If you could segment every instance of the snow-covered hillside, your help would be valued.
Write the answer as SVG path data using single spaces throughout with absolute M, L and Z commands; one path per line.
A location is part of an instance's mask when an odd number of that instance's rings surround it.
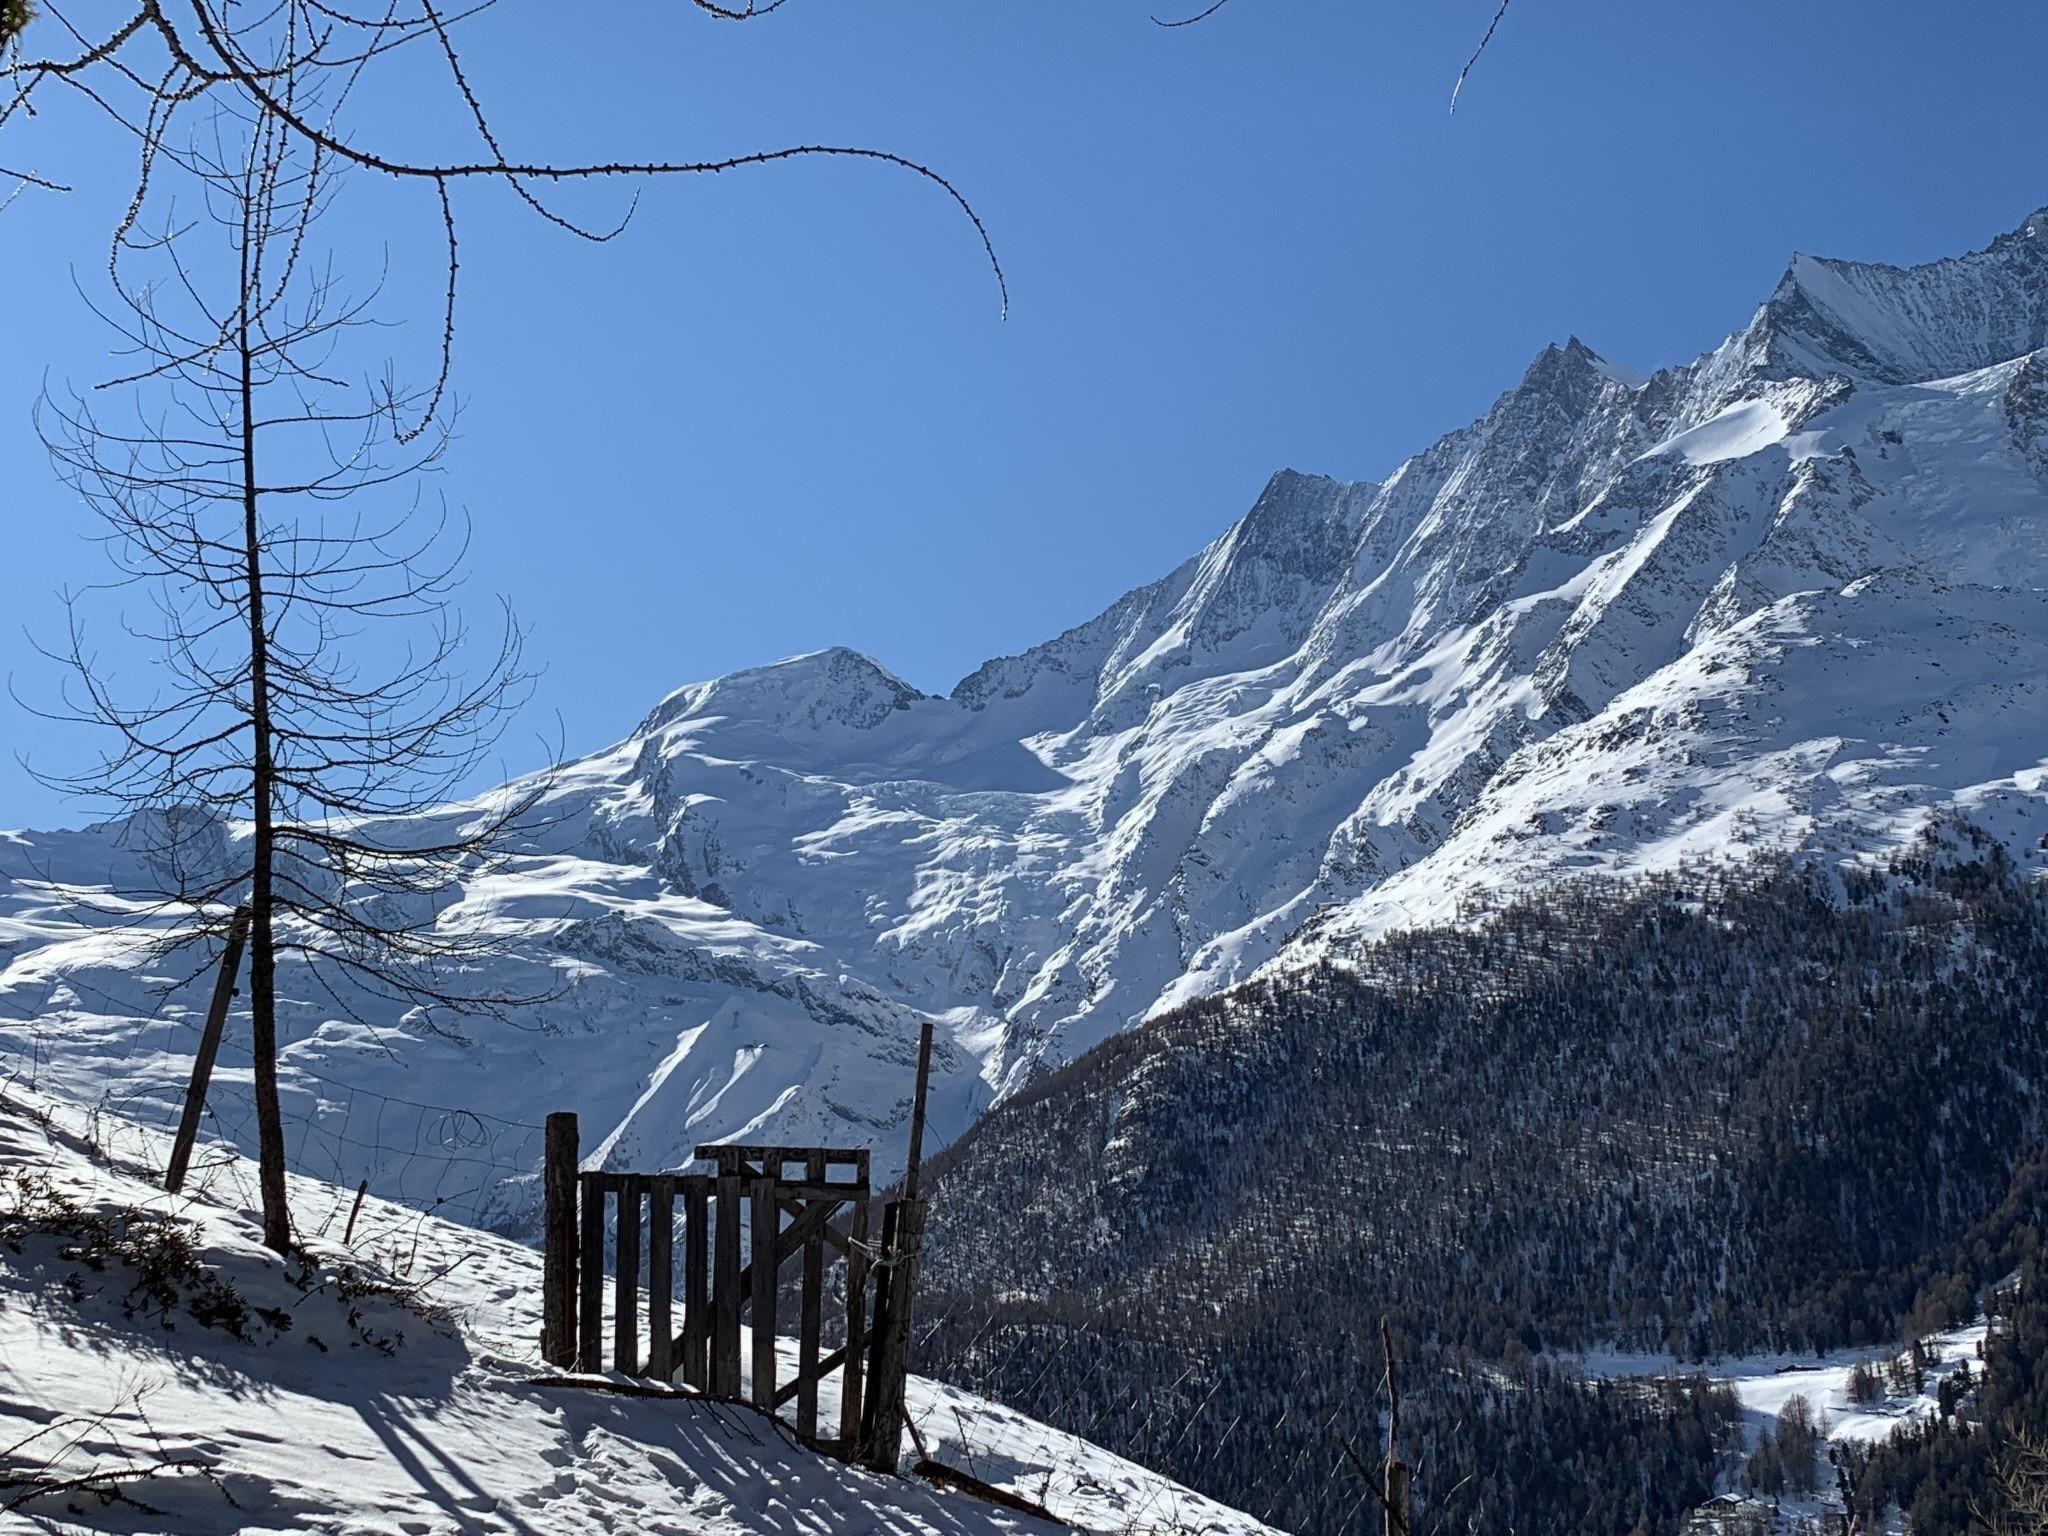
M 253 1168 L 232 1156 L 209 1159 L 183 1198 L 161 1192 L 162 1138 L 113 1117 L 93 1121 L 18 1088 L 0 1092 L 0 1531 L 321 1532 L 338 1536 L 662 1532 L 710 1536 L 784 1536 L 795 1531 L 961 1536 L 1048 1532 L 1059 1527 L 956 1494 L 856 1470 L 808 1450 L 758 1413 L 681 1393 L 655 1402 L 566 1385 L 537 1363 L 539 1260 L 530 1249 L 372 1198 L 349 1224 L 350 1191 L 298 1177 L 292 1197 L 318 1224 L 303 1261 L 285 1262 L 261 1248 Z M 1267 1527 L 1110 1454 L 962 1391 L 912 1378 L 907 1408 L 933 1457 L 1037 1504 L 1081 1530 L 1133 1536 L 1274 1536 Z M 67 1485 L 37 1497 L 34 1479 Z
M 364 1004 L 353 1020 L 304 975 L 287 972 L 286 1108 L 324 1172 L 418 1200 L 422 1156 L 489 1143 L 481 1219 L 520 1223 L 533 1128 L 548 1108 L 578 1108 L 615 1167 L 672 1166 L 714 1137 L 874 1143 L 892 1171 L 921 1021 L 940 1024 L 934 1129 L 950 1138 L 1000 1094 L 1150 1013 L 1294 958 L 1585 869 L 1634 870 L 1781 842 L 1852 857 L 1897 844 L 1938 810 L 1961 812 L 2040 868 L 2048 798 L 2048 209 L 1978 253 L 1909 270 L 1798 257 L 1747 327 L 1698 361 L 1642 380 L 1575 341 L 1545 350 L 1489 412 L 1370 485 L 1279 473 L 1240 523 L 1163 579 L 1037 649 L 988 662 L 944 698 L 923 695 L 853 652 L 811 654 L 678 690 L 618 745 L 569 765 L 546 794 L 549 820 L 504 873 L 470 883 L 447 915 L 505 935 L 509 987 L 556 977 L 563 994 L 509 1023 L 453 1023 L 450 1035 Z M 119 827 L 0 841 L 0 1036 L 56 1091 L 167 1116 L 182 1083 L 201 989 L 172 990 L 75 890 L 148 884 Z

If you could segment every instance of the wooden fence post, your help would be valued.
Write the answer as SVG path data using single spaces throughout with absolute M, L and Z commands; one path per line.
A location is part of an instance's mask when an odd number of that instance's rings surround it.
M 863 1461 L 875 1470 L 894 1473 L 900 1460 L 906 1397 L 910 1335 L 913 1322 L 915 1289 L 925 1210 L 924 1201 L 903 1199 L 891 1202 L 884 1212 L 884 1259 L 888 1267 L 881 1281 L 865 1409 Z
M 895 1473 L 900 1461 L 911 1323 L 925 1203 L 918 1198 L 933 1038 L 933 1023 L 927 1018 L 921 1027 L 910 1131 L 902 1197 L 884 1208 L 882 1252 L 885 1269 L 878 1292 L 862 1435 L 861 1460 L 875 1470 Z
M 166 1192 L 180 1193 L 187 1174 L 207 1091 L 223 1032 L 251 920 L 251 908 L 237 905 L 232 915 L 214 989 L 202 1030 L 185 1101 L 165 1177 Z
M 576 1332 L 578 1249 L 577 1174 L 579 1135 L 577 1115 L 559 1111 L 546 1117 L 544 1152 L 544 1240 L 542 1358 L 551 1365 L 573 1369 L 577 1359 Z
M 755 1407 L 771 1413 L 775 1405 L 777 1356 L 775 1346 L 776 1331 L 778 1254 L 780 1221 L 775 1178 L 772 1174 L 749 1181 L 752 1229 L 750 1328 L 752 1351 L 752 1400 Z
M 579 1174 L 581 1275 L 579 1297 L 578 1370 L 593 1373 L 603 1371 L 602 1342 L 604 1205 L 604 1175 L 594 1172 Z

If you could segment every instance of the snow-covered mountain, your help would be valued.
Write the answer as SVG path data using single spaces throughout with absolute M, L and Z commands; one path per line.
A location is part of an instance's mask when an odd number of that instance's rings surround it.
M 898 1145 L 919 1023 L 939 1022 L 937 1133 L 953 1136 L 997 1096 L 1156 1010 L 1393 925 L 1436 919 L 1577 870 L 1637 870 L 1779 842 L 1851 857 L 1897 845 L 1937 813 L 1958 812 L 2040 867 L 2048 798 L 2048 209 L 1978 253 L 1908 269 L 1797 257 L 1747 327 L 1698 361 L 1641 379 L 1575 340 L 1546 349 L 1486 414 L 1370 485 L 1281 472 L 1238 524 L 1172 573 L 1037 649 L 988 662 L 943 698 L 923 695 L 863 655 L 828 650 L 679 689 L 616 746 L 569 765 L 547 791 L 549 822 L 504 873 L 471 883 L 449 914 L 505 933 L 523 986 L 551 971 L 567 989 L 514 1023 L 475 1023 L 458 1038 L 369 1012 L 355 1022 L 305 978 L 292 978 L 285 1077 L 312 1153 L 410 1199 L 408 1173 L 482 1133 L 450 1131 L 446 1105 L 532 1124 L 550 1107 L 578 1108 L 616 1166 L 658 1167 L 719 1136 Z M 145 879 L 118 827 L 0 841 L 0 1027 L 49 1087 L 168 1110 L 183 1081 L 200 988 L 156 995 L 150 967 L 73 894 Z M 486 1219 L 517 1220 L 517 1187 L 486 1202 Z

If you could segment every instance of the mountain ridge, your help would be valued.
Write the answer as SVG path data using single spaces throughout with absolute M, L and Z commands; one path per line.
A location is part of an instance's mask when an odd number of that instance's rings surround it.
M 496 1102 L 532 1120 L 572 1091 L 617 1166 L 676 1163 L 705 1139 L 900 1140 L 918 1028 L 938 1025 L 934 1132 L 955 1136 L 989 1103 L 1145 1016 L 1393 928 L 1495 905 L 1575 871 L 1627 874 L 1760 845 L 1857 860 L 1897 847 L 1935 815 L 1969 814 L 2038 871 L 2048 822 L 2048 612 L 2048 352 L 2048 209 L 1978 252 L 1906 269 L 1798 258 L 1745 328 L 1699 359 L 1640 378 L 1573 338 L 1545 348 L 1488 410 L 1372 483 L 1278 471 L 1243 518 L 1173 570 L 1037 647 L 985 662 L 940 697 L 913 688 L 873 659 L 839 646 L 676 689 L 616 745 L 571 762 L 544 785 L 543 820 L 503 874 L 454 892 L 445 915 L 498 935 L 507 987 L 558 982 L 564 995 L 509 1026 L 451 1027 L 336 1005 L 288 974 L 285 1068 L 306 1067 L 298 1113 L 334 1117 L 312 1082 L 335 1078 L 381 1094 L 425 1078 L 452 1102 Z M 80 1049 L 56 1070 L 66 1091 L 173 1105 L 186 1056 L 154 1022 L 194 1017 L 192 987 L 162 991 L 74 896 L 147 876 L 116 828 L 0 840 L 0 1016 L 29 1013 Z M 509 1179 L 484 1218 L 517 1227 L 532 1192 Z M 382 1153 L 335 1151 L 339 1179 L 386 1169 Z M 0 1022 L 0 1046 L 28 1049 L 32 1029 Z

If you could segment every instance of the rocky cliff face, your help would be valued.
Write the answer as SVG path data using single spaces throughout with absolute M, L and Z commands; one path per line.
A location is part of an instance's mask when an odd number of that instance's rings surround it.
M 718 1136 L 895 1142 L 918 1024 L 940 1023 L 940 1135 L 956 1133 L 993 1098 L 1157 1009 L 1382 929 L 1489 904 L 1570 870 L 1642 870 L 1771 843 L 1852 859 L 1897 844 L 1935 813 L 1963 813 L 2037 864 L 2048 821 L 2048 335 L 2048 210 L 1978 253 L 1909 270 L 1798 257 L 1747 327 L 1699 361 L 1642 380 L 1575 340 L 1546 350 L 1489 412 L 1370 485 L 1279 473 L 1240 523 L 1169 575 L 1040 648 L 987 663 L 943 699 L 920 695 L 869 659 L 835 649 L 679 689 L 618 746 L 570 765 L 549 791 L 550 820 L 506 874 L 464 892 L 455 909 L 505 936 L 513 969 L 562 981 L 560 1001 L 453 1039 L 365 1010 L 359 1023 L 299 977 L 286 1066 L 308 1116 L 333 1120 L 330 1081 L 371 1093 L 504 1106 L 523 1120 L 571 1100 L 605 1130 L 615 1163 L 653 1167 Z M 132 841 L 111 827 L 0 844 L 0 1009 L 57 1040 L 64 1087 L 171 1102 L 185 1061 L 176 1035 L 150 1037 L 147 965 L 79 912 L 71 888 L 142 880 Z M 387 1157 L 336 1137 L 340 1175 Z

